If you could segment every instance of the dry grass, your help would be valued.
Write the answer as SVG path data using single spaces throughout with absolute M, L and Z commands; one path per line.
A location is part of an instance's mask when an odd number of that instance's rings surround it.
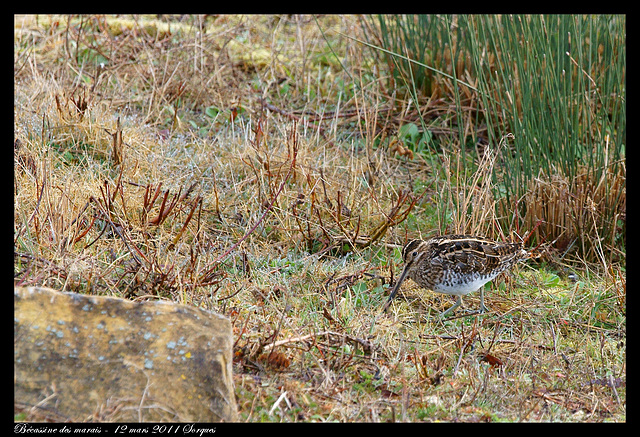
M 570 252 L 572 246 L 580 246 L 580 252 L 594 259 L 599 259 L 605 267 L 611 259 L 621 259 L 625 258 L 624 243 L 620 236 L 625 234 L 623 227 L 626 227 L 626 168 L 622 166 L 615 172 L 608 169 L 596 181 L 585 168 L 576 178 L 567 178 L 559 173 L 548 177 L 539 177 L 532 181 L 523 202 L 534 206 L 527 211 L 525 222 L 531 224 L 542 221 L 541 226 L 534 232 L 541 232 L 547 239 L 554 240 L 556 249 L 564 253 Z M 599 232 L 597 222 L 610 211 L 619 212 L 612 217 L 612 225 L 605 230 Z M 615 245 L 604 243 L 615 241 Z M 611 193 L 621 193 L 621 195 L 611 195 Z M 608 235 L 601 235 L 604 231 Z
M 433 235 L 442 202 L 464 206 L 472 215 L 458 214 L 447 226 L 511 238 L 512 230 L 495 229 L 495 214 L 486 175 L 495 158 L 487 152 L 477 173 L 466 180 L 455 175 L 455 141 L 436 169 L 419 154 L 390 153 L 386 146 L 399 123 L 383 71 L 371 72 L 360 46 L 339 35 L 361 32 L 356 17 L 324 17 L 318 20 L 340 61 L 336 60 L 313 17 L 241 17 L 127 18 L 86 16 L 15 19 L 14 272 L 15 283 L 137 299 L 168 299 L 221 312 L 231 318 L 236 337 L 234 370 L 240 417 L 247 421 L 624 421 L 626 417 L 625 276 L 621 266 L 568 265 L 579 278 L 574 282 L 560 269 L 522 265 L 514 274 L 495 280 L 487 294 L 490 314 L 439 321 L 427 316 L 449 305 L 449 298 L 405 286 L 389 317 L 377 317 L 391 280 L 401 267 L 398 247 L 409 237 Z M 461 193 L 458 200 L 437 199 L 443 193 Z

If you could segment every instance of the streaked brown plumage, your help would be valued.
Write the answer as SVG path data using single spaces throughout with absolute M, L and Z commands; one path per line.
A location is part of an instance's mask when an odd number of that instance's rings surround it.
M 440 315 L 445 316 L 462 304 L 462 296 L 481 289 L 481 303 L 479 312 L 485 312 L 483 286 L 501 273 L 513 267 L 517 262 L 529 258 L 529 254 L 522 247 L 521 243 L 496 242 L 482 237 L 467 235 L 443 235 L 426 240 L 411 240 L 404 246 L 402 254 L 405 265 L 383 309 L 386 310 L 406 277 L 413 279 L 420 286 L 437 292 L 459 296 L 456 303 Z

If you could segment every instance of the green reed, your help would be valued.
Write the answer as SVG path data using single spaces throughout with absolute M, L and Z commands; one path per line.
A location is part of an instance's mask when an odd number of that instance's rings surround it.
M 499 153 L 499 164 L 493 167 L 494 196 L 499 216 L 504 217 L 504 224 L 529 227 L 537 220 L 543 220 L 546 229 L 540 237 L 549 240 L 562 236 L 571 243 L 578 242 L 586 253 L 595 256 L 596 244 L 621 247 L 626 233 L 626 173 L 625 160 L 626 138 L 626 18 L 622 16 L 600 15 L 462 15 L 458 16 L 379 16 L 382 44 L 390 51 L 410 57 L 415 63 L 394 57 L 395 75 L 404 75 L 409 68 L 419 85 L 414 88 L 428 97 L 436 81 L 450 81 L 455 92 L 449 97 L 457 106 L 457 119 L 462 120 L 464 115 L 459 96 L 463 86 L 469 91 L 469 81 L 473 86 L 473 94 L 465 105 L 479 107 L 474 127 L 485 126 L 489 145 Z M 522 201 L 535 186 L 533 181 L 559 178 L 567 181 L 575 211 L 568 211 L 575 219 L 571 229 L 550 222 L 539 205 Z M 465 126 L 459 122 L 460 154 L 471 141 L 461 136 Z M 508 147 L 497 150 L 501 138 L 507 133 L 514 134 Z M 538 202 L 568 202 L 565 198 L 551 196 Z M 429 69 L 416 67 L 418 63 L 430 65 Z M 593 212 L 589 217 L 582 212 L 590 208 Z M 463 166 L 470 161 L 462 159 Z

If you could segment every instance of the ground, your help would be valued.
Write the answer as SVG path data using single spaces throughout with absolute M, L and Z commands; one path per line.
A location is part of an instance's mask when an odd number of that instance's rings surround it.
M 485 286 L 485 302 L 490 311 L 480 316 L 459 311 L 447 321 L 432 316 L 453 304 L 453 298 L 422 290 L 408 279 L 386 315 L 379 313 L 402 266 L 400 251 L 406 239 L 432 237 L 450 222 L 437 201 L 440 189 L 451 181 L 441 175 L 451 159 L 393 146 L 399 119 L 412 111 L 410 99 L 392 103 L 388 74 L 355 38 L 362 39 L 363 17 L 335 16 L 71 17 L 15 17 L 14 270 L 15 283 L 135 299 L 168 299 L 222 313 L 231 319 L 235 336 L 234 369 L 240 419 L 249 422 L 337 421 L 342 422 L 415 421 L 489 422 L 498 421 L 626 421 L 626 283 L 624 266 L 560 260 L 551 249 L 544 257 L 525 262 Z M 477 292 L 464 299 L 467 310 L 479 306 Z M 444 140 L 453 135 L 444 128 L 433 133 Z M 503 232 L 503 239 L 522 238 L 522 233 Z M 447 104 L 435 108 L 446 121 Z M 20 411 L 17 419 L 35 419 Z

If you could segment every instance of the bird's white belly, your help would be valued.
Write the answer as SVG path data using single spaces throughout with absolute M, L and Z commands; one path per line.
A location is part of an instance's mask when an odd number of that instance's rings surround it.
M 453 279 L 444 283 L 441 283 L 434 286 L 433 291 L 435 292 L 453 295 L 465 295 L 471 292 L 475 292 L 496 276 L 483 276 L 485 277 L 478 276 L 472 280 L 465 282 L 461 280 Z

